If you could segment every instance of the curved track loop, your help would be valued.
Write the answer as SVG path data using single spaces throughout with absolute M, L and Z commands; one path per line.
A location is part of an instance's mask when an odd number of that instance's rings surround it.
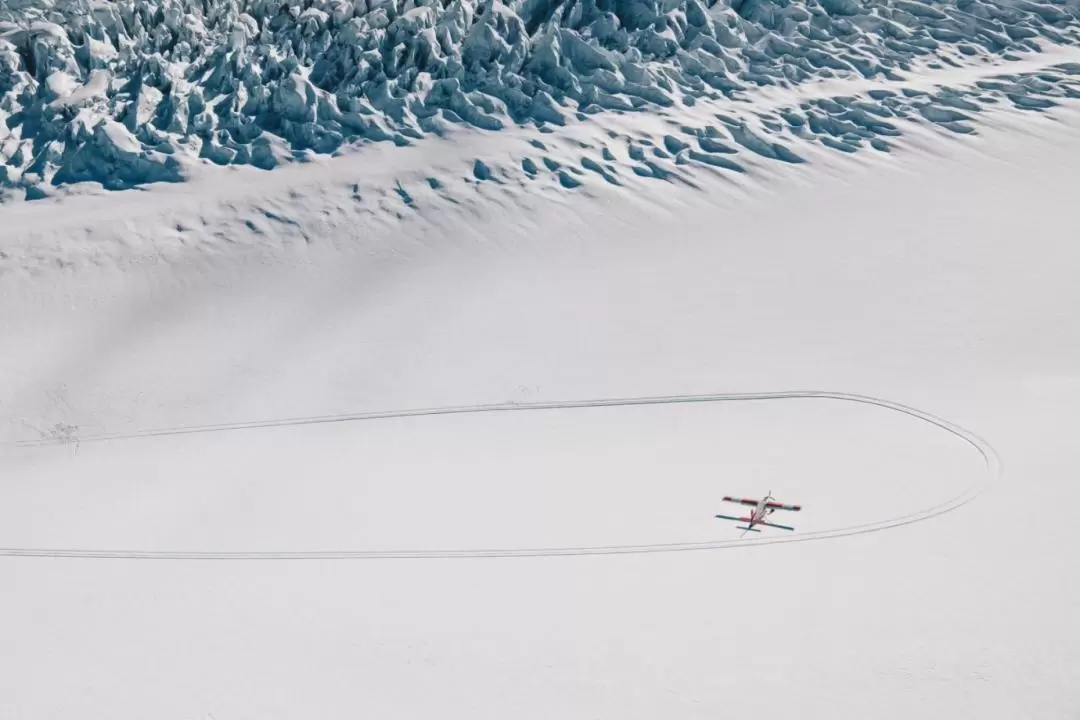
M 501 412 L 724 402 L 809 399 L 843 401 L 875 406 L 904 414 L 935 426 L 962 440 L 980 454 L 986 467 L 986 478 L 947 501 L 901 517 L 829 530 L 801 534 L 745 539 L 629 545 L 409 550 L 339 550 L 232 552 L 159 551 L 27 548 L 0 548 L 0 556 L 93 559 L 191 560 L 324 560 L 506 558 L 642 554 L 716 550 L 831 539 L 870 533 L 917 523 L 951 512 L 973 500 L 987 483 L 1000 475 L 1001 462 L 993 447 L 977 435 L 956 424 L 910 406 L 871 396 L 827 391 L 804 390 L 780 392 L 703 394 L 461 406 L 307 417 L 239 423 L 156 429 L 124 434 L 105 434 L 78 438 L 82 442 L 102 442 L 194 434 L 397 418 Z M 52 440 L 14 442 L 19 448 L 55 444 Z

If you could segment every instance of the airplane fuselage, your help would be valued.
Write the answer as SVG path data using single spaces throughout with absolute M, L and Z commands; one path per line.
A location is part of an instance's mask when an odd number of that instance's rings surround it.
M 768 502 L 773 498 L 767 497 L 760 500 L 751 513 L 749 521 L 750 526 L 756 523 L 763 522 L 769 513 Z

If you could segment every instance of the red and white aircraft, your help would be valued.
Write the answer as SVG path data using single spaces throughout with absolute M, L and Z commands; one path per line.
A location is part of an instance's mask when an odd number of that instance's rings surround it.
M 775 501 L 770 492 L 764 499 L 749 499 L 724 496 L 723 501 L 736 503 L 754 507 L 748 516 L 736 517 L 718 514 L 714 517 L 723 519 L 746 523 L 746 526 L 736 526 L 745 532 L 761 532 L 754 525 L 759 525 L 792 531 L 793 527 L 780 524 L 767 522 L 766 518 L 776 510 L 800 511 L 802 506 L 783 504 Z

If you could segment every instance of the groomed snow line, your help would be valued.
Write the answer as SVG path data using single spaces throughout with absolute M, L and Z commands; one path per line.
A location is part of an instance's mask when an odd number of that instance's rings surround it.
M 354 550 L 231 552 L 204 552 L 0 547 L 0 556 L 102 559 L 186 560 L 337 560 L 394 559 L 509 558 L 636 554 L 728 549 L 742 547 L 830 539 L 881 531 L 935 518 L 965 505 L 976 497 L 984 483 L 980 481 L 944 502 L 901 516 L 864 524 L 799 534 L 746 539 L 623 545 L 527 548 L 442 549 L 426 550 Z M 995 479 L 1000 473 L 998 456 L 992 447 L 976 435 L 955 424 L 912 407 L 869 396 L 821 391 L 789 391 L 734 394 L 713 394 L 467 406 L 406 410 L 150 430 L 132 434 L 88 436 L 78 438 L 78 443 L 117 442 L 146 438 L 404 418 L 511 412 L 757 401 L 829 400 L 864 404 L 903 414 L 934 426 L 965 442 L 981 456 L 988 476 L 983 481 Z M 60 440 L 23 441 L 16 444 L 20 447 L 39 447 L 58 443 L 69 444 L 74 441 L 69 438 Z

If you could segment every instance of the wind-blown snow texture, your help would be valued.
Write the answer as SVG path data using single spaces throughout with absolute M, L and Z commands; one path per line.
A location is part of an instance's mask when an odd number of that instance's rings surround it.
M 733 0 L 708 5 L 698 0 L 383 0 L 8 0 L 0 6 L 0 194 L 39 198 L 52 186 L 92 180 L 114 190 L 146 182 L 182 180 L 192 158 L 269 168 L 310 153 L 331 153 L 362 140 L 406 144 L 459 123 L 494 132 L 514 124 L 534 124 L 544 130 L 587 120 L 592 115 L 715 103 L 719 124 L 682 128 L 682 138 L 669 134 L 649 153 L 630 147 L 633 172 L 643 177 L 665 177 L 664 160 L 740 172 L 736 146 L 778 161 L 799 162 L 803 159 L 789 144 L 812 142 L 850 153 L 868 146 L 886 152 L 904 122 L 925 120 L 960 134 L 975 132 L 971 121 L 986 105 L 1007 104 L 1034 112 L 1053 106 L 1063 97 L 1080 98 L 1080 64 L 1063 63 L 1035 73 L 1002 76 L 967 87 L 899 92 L 875 90 L 753 111 L 738 101 L 759 88 L 791 87 L 820 78 L 902 80 L 910 70 L 931 71 L 1034 53 L 1053 45 L 1080 45 L 1080 1 L 972 0 L 926 3 L 909 0 Z M 594 162 L 588 169 L 613 182 L 615 170 Z M 564 171 L 562 184 L 570 189 L 581 183 Z

